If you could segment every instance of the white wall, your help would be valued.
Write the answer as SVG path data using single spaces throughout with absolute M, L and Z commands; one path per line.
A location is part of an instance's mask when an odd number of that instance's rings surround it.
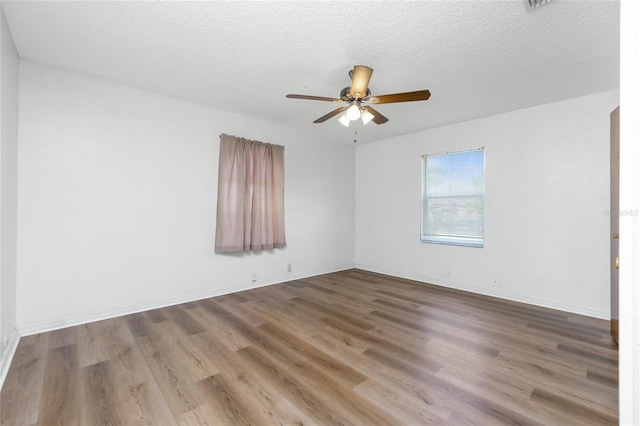
M 356 267 L 418 280 L 609 319 L 609 158 L 609 113 L 618 103 L 619 91 L 611 91 L 429 130 L 356 147 Z M 485 248 L 473 248 L 420 243 L 421 155 L 475 148 L 485 146 Z
M 3 382 L 18 341 L 18 335 L 16 325 L 16 314 L 17 220 L 17 164 L 18 142 L 18 92 L 19 62 L 16 49 L 3 12 L 0 7 L 0 137 L 1 141 L 0 156 L 0 388 Z
M 20 70 L 19 222 L 18 277 L 18 325 L 22 335 L 124 313 L 352 267 L 354 250 L 354 147 L 313 138 L 284 128 L 100 80 L 60 71 L 23 61 Z M 285 146 L 285 211 L 288 248 L 246 255 L 219 255 L 214 253 L 219 135 L 225 133 Z M 257 282 L 251 282 L 252 272 L 257 273 Z M 294 271 L 286 273 L 289 262 Z
M 640 425 L 640 216 L 637 214 L 620 217 L 620 294 L 619 367 L 620 425 Z M 636 1 L 626 0 L 621 3 L 621 60 L 620 69 L 621 99 L 620 146 L 621 150 L 620 167 L 621 180 L 620 193 L 620 211 L 640 212 L 640 51 L 638 47 L 640 39 L 640 4 Z

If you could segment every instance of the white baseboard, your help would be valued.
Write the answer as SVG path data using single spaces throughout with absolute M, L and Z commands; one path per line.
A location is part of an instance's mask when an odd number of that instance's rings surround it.
M 221 289 L 209 290 L 186 293 L 177 296 L 107 311 L 76 315 L 57 320 L 45 321 L 17 325 L 21 336 L 27 336 L 35 334 L 117 317 L 150 310 L 199 300 L 276 284 L 293 280 L 350 269 L 352 269 L 354 265 L 345 265 L 345 266 L 323 271 L 307 271 L 300 273 L 289 273 L 285 275 L 265 279 L 254 282 L 232 285 Z
M 294 274 L 290 273 L 286 275 L 275 278 L 229 286 L 222 289 L 210 290 L 182 294 L 178 296 L 108 311 L 90 313 L 73 316 L 59 320 L 47 321 L 19 325 L 15 335 L 25 336 L 117 317 L 145 311 L 247 290 L 303 278 L 356 268 L 368 271 L 460 290 L 558 310 L 602 319 L 609 320 L 609 313 L 587 307 L 569 304 L 547 299 L 524 296 L 494 289 L 478 287 L 449 282 L 440 282 L 418 276 L 413 276 L 397 271 L 393 271 L 359 264 L 357 265 L 346 265 L 328 270 L 318 271 L 310 271 Z M 4 359 L 1 367 L 5 368 Z M 17 339 L 14 346 L 17 346 Z
M 489 288 L 485 288 L 457 283 L 434 280 L 418 276 L 413 276 L 396 271 L 386 270 L 365 265 L 356 264 L 355 268 L 373 272 L 440 286 L 498 298 L 562 311 L 601 319 L 610 320 L 610 315 L 608 311 L 604 311 L 583 306 L 565 303 L 554 300 L 521 295 Z
M 16 326 L 12 331 L 9 339 L 8 344 L 4 351 L 0 357 L 0 391 L 3 386 L 12 361 L 18 346 L 20 335 Z

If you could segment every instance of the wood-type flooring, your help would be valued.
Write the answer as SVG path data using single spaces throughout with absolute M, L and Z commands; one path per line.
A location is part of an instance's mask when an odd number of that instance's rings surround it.
M 222 425 L 331 424 L 376 425 L 605 425 L 618 423 L 618 352 L 609 334 L 608 321 L 483 296 L 359 270 L 347 270 L 63 329 L 21 338 L 0 396 L 2 425 Z

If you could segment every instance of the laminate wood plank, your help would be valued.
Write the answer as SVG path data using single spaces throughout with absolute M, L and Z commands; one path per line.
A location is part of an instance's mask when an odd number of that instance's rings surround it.
M 459 365 L 455 366 L 451 365 L 445 367 L 436 374 L 440 377 L 473 394 L 480 394 L 486 399 L 493 401 L 526 418 L 544 425 L 557 424 L 558 414 L 556 410 L 542 405 L 536 405 L 529 400 L 534 389 L 535 383 L 527 383 L 520 378 L 518 373 L 504 369 L 497 368 L 493 365 L 481 366 Z M 548 378 L 547 383 L 554 382 L 553 378 Z
M 273 289 L 264 287 L 257 289 L 251 290 L 250 293 L 259 293 L 271 296 L 281 300 L 285 300 L 293 298 L 297 296 L 297 294 L 292 287 L 287 284 L 297 281 L 289 281 L 277 286 L 274 290 L 276 291 L 270 291 Z M 304 282 L 301 287 L 304 288 Z
M 220 337 L 223 344 L 232 351 L 251 345 L 251 341 L 244 336 L 243 334 L 238 332 L 232 327 L 221 319 L 214 315 L 210 314 L 200 306 L 192 310 L 192 315 L 197 318 L 210 330 L 214 331 Z
M 68 345 L 49 350 L 47 358 L 37 420 L 37 425 L 82 425 L 83 423 L 81 415 L 82 411 L 80 403 L 81 397 L 81 384 L 79 378 L 77 345 Z
M 361 301 L 366 303 L 381 296 L 376 291 L 388 289 L 389 288 L 381 285 L 373 284 L 347 278 L 342 278 L 338 283 L 333 280 L 329 281 L 329 285 L 336 291 L 336 293 L 355 301 Z
M 120 317 L 107 320 L 90 323 L 74 327 L 78 336 L 79 359 L 80 365 L 83 367 L 108 360 L 120 351 L 125 350 L 133 345 L 133 339 L 122 317 Z
M 517 404 L 512 404 L 513 401 L 520 401 L 529 399 L 534 388 L 531 384 L 525 383 L 512 375 L 506 374 L 495 370 L 492 365 L 482 365 L 481 363 L 467 364 L 459 363 L 445 366 L 435 374 L 444 380 L 470 392 L 481 394 L 494 400 L 500 401 L 504 404 L 514 408 L 514 411 L 519 411 Z
M 311 324 L 316 322 L 327 314 L 306 309 L 302 309 L 289 299 L 285 305 L 275 306 L 264 301 L 250 300 L 245 306 L 259 313 L 264 318 L 269 318 L 275 321 L 288 321 L 299 322 L 303 324 Z
M 257 416 L 260 412 L 262 408 L 250 395 L 244 392 L 235 385 L 233 381 L 226 380 L 222 374 L 218 374 L 206 378 L 196 383 L 198 388 L 209 405 L 213 407 L 222 423 L 237 425 L 244 425 L 248 426 L 253 425 L 264 424 L 264 419 Z
M 551 334 L 558 336 L 558 340 L 565 340 L 561 338 L 567 338 L 568 340 L 589 343 L 598 346 L 603 344 L 601 337 L 596 335 L 595 336 L 590 333 L 585 332 L 581 333 L 573 331 L 568 331 L 558 326 L 554 326 L 546 323 L 542 325 L 538 323 L 531 323 L 526 326 L 542 331 L 542 332 Z
M 517 331 L 512 324 L 507 326 L 501 325 L 494 320 L 485 318 L 481 322 L 467 314 L 465 318 L 461 318 L 455 313 L 446 312 L 440 314 L 440 318 L 435 317 L 442 326 L 437 334 L 432 334 L 430 338 L 442 337 L 442 332 L 474 340 L 481 336 L 484 342 L 498 350 L 515 347 L 526 348 L 536 351 L 542 346 L 555 349 L 558 343 L 550 339 L 541 339 L 531 335 Z M 376 300 L 376 304 L 385 308 L 385 311 L 422 324 L 427 319 L 432 320 L 433 316 L 427 316 L 422 312 L 407 306 L 410 302 L 391 302 L 384 300 Z M 392 326 L 395 332 L 403 333 L 409 330 L 401 329 Z M 378 328 L 383 328 L 389 324 L 379 324 Z M 475 323 L 481 323 L 483 326 L 476 326 Z
M 110 361 L 106 361 L 83 367 L 81 370 L 83 389 L 82 395 L 84 399 L 82 400 L 83 423 L 89 425 L 96 425 L 100 424 L 113 425 L 123 424 L 126 419 L 120 418 L 116 392 L 114 388 L 114 381 Z
M 415 403 L 415 401 L 403 394 L 396 392 L 388 386 L 386 382 L 382 383 L 376 380 L 368 379 L 366 381 L 356 386 L 354 390 L 372 403 L 385 408 L 395 416 L 399 421 L 395 424 L 418 425 L 441 425 L 446 424 L 446 419 L 438 416 L 430 410 L 425 410 L 422 404 Z
M 330 295 L 321 295 L 322 299 L 326 301 L 325 306 L 334 311 L 343 312 L 347 312 L 351 315 L 363 320 L 366 320 L 366 315 L 374 309 L 373 306 L 367 303 L 363 299 L 357 300 L 349 297 L 338 291 L 337 291 Z M 308 291 L 305 289 L 299 293 L 300 297 L 314 300 L 319 297 L 313 294 L 314 290 Z
M 580 323 L 573 320 L 574 317 L 569 317 L 559 326 L 562 328 L 575 331 L 580 333 L 583 332 L 593 333 L 594 334 L 602 339 L 606 339 L 609 335 L 610 329 L 608 325 L 606 327 L 601 323 L 606 323 L 606 321 L 600 319 L 598 323 L 592 325 L 591 322 Z M 552 325 L 555 326 L 557 322 L 551 322 Z
M 336 292 L 337 291 L 330 289 L 332 288 L 327 288 L 327 286 L 318 285 L 313 283 L 313 280 L 309 280 L 308 282 L 304 283 L 304 288 L 307 289 L 312 289 L 316 291 L 318 291 L 327 295 L 335 294 Z
M 375 328 L 369 331 L 370 334 L 374 335 L 380 339 L 380 343 L 370 344 L 364 349 L 377 346 L 386 347 L 388 342 L 393 342 L 394 346 L 400 348 L 400 350 L 405 349 L 420 354 L 426 354 L 427 345 L 433 338 L 425 335 L 414 330 L 396 326 L 393 324 L 385 324 L 381 323 Z M 430 353 L 428 355 L 432 361 L 436 362 L 439 360 Z M 465 352 L 456 351 L 465 354 Z
M 614 350 L 575 341 L 569 342 L 563 340 L 556 346 L 555 355 L 558 357 L 567 359 L 589 368 L 600 368 L 611 372 L 617 374 L 618 368 L 618 353 L 617 348 Z
M 201 324 L 181 305 L 171 306 L 164 309 L 164 313 L 168 316 L 170 323 L 175 324 L 181 329 L 184 334 L 189 335 L 197 334 L 206 330 L 206 328 Z M 193 310 L 197 305 L 193 304 Z
M 538 376 L 542 380 L 547 380 L 555 378 L 571 380 L 578 378 L 585 378 L 587 370 L 584 365 L 572 363 L 565 358 L 555 357 L 548 353 L 522 352 L 514 349 L 512 350 L 502 350 L 496 358 L 496 366 L 506 366 L 515 372 L 526 381 L 535 380 Z
M 293 299 L 292 299 L 296 304 L 305 308 L 311 309 L 340 320 L 350 324 L 353 326 L 366 330 L 372 329 L 375 325 L 374 323 L 361 319 L 353 315 L 346 314 L 343 312 L 311 301 L 298 297 Z
M 193 336 L 189 336 L 188 340 L 190 345 L 209 355 L 209 361 L 214 365 L 218 372 L 225 373 L 231 376 L 235 376 L 239 379 L 247 375 L 251 375 L 251 372 L 246 370 L 246 364 L 242 362 L 242 358 L 238 357 L 236 350 L 229 350 L 224 343 L 222 343 L 219 335 L 212 331 L 207 331 Z
M 345 424 L 345 420 L 341 413 L 336 413 L 330 403 L 325 402 L 315 389 L 307 386 L 302 383 L 284 369 L 280 368 L 275 364 L 261 351 L 253 347 L 247 347 L 238 351 L 239 355 L 245 359 L 254 369 L 256 373 L 264 379 L 269 381 L 276 386 L 279 392 L 315 421 L 325 424 Z
M 336 360 L 317 348 L 284 329 L 270 323 L 260 326 L 259 328 L 285 345 L 288 349 L 297 354 L 300 359 L 305 360 L 312 361 L 315 366 L 333 376 L 338 380 L 351 387 L 355 386 L 364 381 L 367 377 L 356 370 L 345 364 Z
M 249 300 L 242 295 L 243 294 L 235 293 L 229 293 L 231 294 L 227 294 L 217 297 L 218 301 L 226 306 L 228 305 L 241 304 L 248 301 Z M 194 308 L 196 304 L 194 302 Z
M 198 306 L 198 304 L 194 301 L 190 301 L 192 302 L 185 302 L 179 305 L 182 309 L 187 310 L 193 309 L 194 308 Z
M 49 334 L 49 349 L 53 349 L 64 346 L 72 345 L 77 343 L 77 327 L 70 327 L 66 328 L 52 331 Z
M 263 408 L 255 407 L 256 414 L 260 410 L 261 419 L 260 424 L 292 425 L 296 424 L 305 425 L 312 425 L 317 423 L 296 407 L 283 395 L 277 391 L 276 387 L 271 384 L 259 379 L 256 375 L 251 372 L 250 366 L 244 365 L 240 373 L 235 375 L 236 384 L 240 387 L 256 401 L 260 403 Z M 222 373 L 226 375 L 227 371 Z
M 187 335 L 183 334 L 184 329 L 177 324 L 171 321 L 156 324 L 155 328 L 149 333 L 155 342 L 162 342 L 167 357 L 173 361 L 174 365 L 178 365 L 188 381 L 196 382 L 212 375 L 219 373 L 219 369 L 211 361 L 209 356 L 198 348 L 191 345 Z
M 305 327 L 295 327 L 294 332 L 295 336 L 311 336 L 318 332 L 321 328 L 317 322 L 321 316 L 315 315 L 309 315 L 309 312 L 293 311 L 286 309 L 274 310 L 255 303 L 251 301 L 245 304 L 244 307 L 252 312 L 253 315 L 261 318 L 261 324 L 256 325 L 258 326 L 270 322 L 276 324 L 301 324 L 305 324 Z
M 504 301 L 504 303 L 500 303 L 488 297 L 481 297 L 475 298 L 466 294 L 459 295 L 461 299 L 461 306 L 471 309 L 480 309 L 493 314 L 517 320 L 529 322 L 535 322 L 540 320 L 545 321 L 556 321 L 560 323 L 567 321 L 568 317 L 567 313 L 555 311 L 526 304 L 508 301 Z
M 589 367 L 586 374 L 587 379 L 604 385 L 613 389 L 617 390 L 618 386 L 618 376 L 609 371 L 595 367 Z
M 368 349 L 364 354 L 382 363 L 408 378 L 413 379 L 417 379 L 424 385 L 429 386 L 429 389 L 435 389 L 442 393 L 454 398 L 458 404 L 462 402 L 465 407 L 471 407 L 491 419 L 490 424 L 494 424 L 498 422 L 509 424 L 539 424 L 537 421 L 522 414 L 506 406 L 503 401 L 499 402 L 486 397 L 483 390 L 481 393 L 476 390 L 469 390 L 464 386 L 460 386 L 452 381 L 440 378 L 432 372 L 427 372 L 418 365 L 411 362 L 406 362 L 381 351 L 373 349 Z
M 472 324 L 484 324 L 480 327 L 471 325 L 467 330 L 482 338 L 488 343 L 495 346 L 500 349 L 506 348 L 510 349 L 514 347 L 536 351 L 541 347 L 554 350 L 558 343 L 557 340 L 547 335 L 542 335 L 532 334 L 526 331 L 526 323 L 520 323 L 516 320 L 512 321 L 507 321 L 504 319 L 499 319 L 489 313 L 482 316 L 473 313 L 465 319 Z
M 328 331 L 319 333 L 311 336 L 310 338 L 314 345 L 327 353 L 327 348 L 331 348 L 331 355 L 337 359 L 340 359 L 337 356 L 341 351 L 347 353 L 352 352 L 361 353 L 368 349 L 372 346 L 370 342 L 362 340 L 356 337 L 337 329 L 331 329 Z
M 296 406 L 286 399 L 277 403 L 273 409 L 269 409 L 268 413 L 270 417 L 276 425 L 309 426 L 321 425 L 305 414 Z
M 618 360 L 616 355 L 611 355 L 609 356 L 603 355 L 562 343 L 557 346 L 558 351 L 567 353 L 573 355 L 577 358 L 585 360 L 591 364 L 592 363 L 600 366 L 605 367 L 615 368 L 618 364 Z
M 505 414 L 499 410 L 495 411 L 488 407 L 484 406 L 480 403 L 474 403 L 466 406 L 464 409 L 458 410 L 451 414 L 445 424 L 459 426 L 481 426 L 485 425 L 498 426 L 530 425 L 549 426 L 538 422 L 533 419 L 527 419 L 517 420 Z
M 251 342 L 252 346 L 263 348 L 267 352 L 269 356 L 274 358 L 286 365 L 292 365 L 299 361 L 295 355 L 284 345 L 270 337 L 269 335 L 263 332 L 258 328 L 252 327 L 241 319 L 232 314 L 220 305 L 213 301 L 209 301 L 209 310 L 214 314 L 222 318 L 233 328 Z M 249 345 L 238 350 L 241 350 L 251 346 Z
M 618 421 L 618 354 L 606 321 L 355 269 L 239 292 L 22 338 L 0 395 L 0 421 L 3 425 L 64 424 L 234 425 L 239 424 L 279 425 L 290 424 L 497 425 L 501 424 L 546 425 L 610 424 Z
M 559 417 L 566 416 L 568 421 L 570 419 L 577 422 L 581 421 L 586 424 L 609 425 L 613 425 L 618 423 L 617 416 L 612 415 L 604 411 L 585 404 L 578 403 L 549 390 L 535 388 L 531 396 L 531 400 L 544 403 L 546 405 L 555 408 Z
M 310 424 L 309 419 L 298 411 L 290 408 L 290 404 L 280 392 L 271 384 L 267 381 L 258 379 L 252 371 L 251 366 L 234 352 L 229 351 L 217 341 L 216 336 L 208 332 L 189 337 L 191 341 L 214 359 L 219 365 L 220 374 L 229 380 L 233 379 L 243 390 L 262 405 L 261 415 L 268 421 L 277 424 L 294 424 L 298 422 Z M 281 412 L 281 407 L 288 407 L 287 412 Z
M 113 382 L 113 391 L 117 399 L 115 406 L 119 416 L 124 424 L 155 425 L 172 425 L 176 424 L 174 417 L 170 411 L 158 385 L 136 342 L 132 341 L 130 346 L 122 347 L 121 350 L 113 351 L 114 356 L 109 359 L 110 369 L 109 380 Z
M 379 298 L 387 301 L 402 302 L 410 303 L 419 306 L 420 313 L 426 317 L 437 319 L 440 314 L 452 314 L 456 313 L 463 317 L 469 316 L 469 308 L 465 309 L 456 302 L 452 303 L 448 300 L 446 304 L 441 300 L 435 301 L 433 297 L 417 292 L 400 293 L 396 291 L 384 290 L 377 290 L 376 292 Z
M 300 380 L 305 382 L 316 391 L 321 391 L 321 398 L 329 403 L 333 411 L 349 419 L 353 419 L 354 424 L 383 425 L 391 425 L 400 424 L 400 421 L 382 407 L 379 407 L 367 401 L 350 387 L 342 385 L 339 382 L 324 374 L 312 364 L 307 362 L 301 362 L 289 371 L 294 372 Z
M 20 339 L 19 344 L 26 345 L 39 344 L 44 340 L 46 340 L 48 345 L 48 341 L 50 336 L 50 332 L 43 332 L 45 333 L 40 333 L 24 336 L 23 335 Z
M 194 410 L 204 402 L 195 388 L 193 383 L 187 380 L 187 374 L 182 368 L 180 361 L 171 357 L 171 351 L 161 342 L 154 339 L 150 336 L 145 336 L 136 339 L 137 346 L 139 347 L 147 365 L 151 372 L 164 398 L 163 398 L 175 419 L 185 413 Z
M 165 321 L 169 319 L 162 309 L 152 309 L 154 310 L 145 311 L 144 314 L 152 323 L 156 323 Z
M 352 339 L 357 339 L 364 343 L 367 348 L 377 343 L 382 344 L 385 342 L 384 340 L 374 334 L 353 325 L 332 317 L 325 317 L 320 320 L 322 324 L 325 324 Z
M 134 338 L 137 337 L 148 336 L 151 324 L 146 315 L 139 313 L 126 316 L 123 318 L 131 334 Z
M 451 403 L 451 398 L 446 395 L 439 389 L 424 386 L 419 377 L 401 375 L 391 366 L 377 360 L 359 351 L 347 351 L 329 341 L 329 335 L 322 338 L 318 336 L 317 342 L 325 351 L 346 364 L 354 366 L 369 377 L 369 379 L 381 384 L 387 391 L 397 395 L 406 404 L 421 412 L 423 416 L 428 418 L 447 419 L 455 409 L 459 409 L 456 403 Z M 444 424 L 440 422 L 436 424 Z
M 45 337 L 42 333 L 35 338 L 21 340 L 17 348 L 0 395 L 0 424 L 5 425 L 17 424 L 22 425 L 31 425 L 36 423 L 38 418 L 38 408 L 42 392 L 48 349 L 48 333 Z M 31 392 L 20 392 L 24 389 L 31 389 Z
M 223 303 L 226 309 L 234 315 L 241 318 L 249 324 L 250 326 L 255 327 L 266 323 L 269 321 L 265 317 L 252 308 L 251 301 L 241 303 L 227 304 Z
M 568 400 L 591 407 L 599 407 L 605 410 L 617 404 L 617 393 L 611 391 L 611 387 L 598 383 L 589 384 L 586 373 L 576 373 L 569 370 L 553 370 L 548 368 L 550 364 L 542 362 L 532 363 L 527 363 L 517 359 L 505 358 L 502 353 L 494 370 L 502 376 L 516 376 L 535 387 L 545 388 L 550 387 L 558 395 Z
M 292 297 L 290 293 L 284 289 L 278 289 L 278 291 L 268 292 L 265 289 L 262 288 L 242 293 L 244 298 L 245 297 L 251 301 L 264 306 L 268 306 L 275 309 L 278 309 L 285 306 L 292 306 L 290 300 Z
M 365 286 L 357 286 L 350 285 L 355 281 L 351 281 L 342 276 L 335 279 L 324 278 L 321 276 L 311 278 L 317 278 L 317 282 L 322 285 L 328 286 L 330 288 L 335 292 L 334 297 L 339 297 L 343 300 L 362 302 L 366 303 L 375 299 L 377 295 L 375 292 L 376 288 Z
M 593 327 L 598 329 L 604 334 L 610 333 L 610 321 L 594 317 L 589 317 L 584 315 L 569 313 L 567 321 L 572 324 L 581 325 L 588 327 Z
M 422 305 L 417 303 L 400 300 L 396 300 L 392 301 L 387 299 L 376 298 L 371 301 L 371 303 L 379 308 L 386 309 L 390 308 L 398 311 L 405 312 L 414 313 L 419 315 L 421 313 L 419 311 Z
M 176 419 L 178 425 L 190 426 L 194 425 L 203 426 L 214 426 L 231 425 L 226 418 L 223 417 L 220 412 L 207 403 L 205 403 L 197 407 L 180 415 Z
M 393 323 L 393 324 L 425 333 L 433 338 L 438 337 L 442 338 L 443 340 L 450 341 L 454 340 L 457 346 L 462 347 L 479 355 L 483 355 L 489 357 L 495 357 L 498 353 L 497 349 L 475 341 L 456 336 L 456 335 L 444 333 L 437 328 L 432 326 L 426 325 L 424 323 L 412 321 L 399 315 L 394 315 L 386 312 L 374 311 L 370 314 Z

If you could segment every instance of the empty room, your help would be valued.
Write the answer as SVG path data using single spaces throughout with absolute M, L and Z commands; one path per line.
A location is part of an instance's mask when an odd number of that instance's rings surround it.
M 177 2 L 89 1 L 1 2 L 0 125 L 0 421 L 2 425 L 238 425 L 341 424 L 364 425 L 573 425 L 640 424 L 638 282 L 640 271 L 637 118 L 640 114 L 638 50 L 640 7 L 633 1 L 506 0 L 502 1 L 227 1 Z

